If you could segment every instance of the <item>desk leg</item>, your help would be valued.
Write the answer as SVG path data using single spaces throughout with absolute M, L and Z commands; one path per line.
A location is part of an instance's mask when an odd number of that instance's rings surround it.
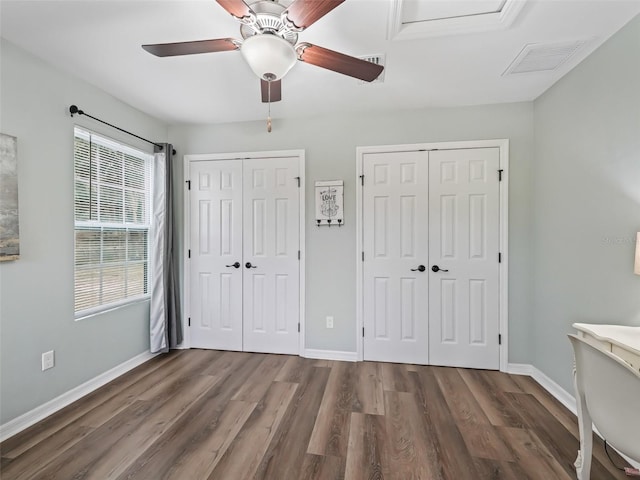
M 578 480 L 589 480 L 592 460 L 592 450 L 593 438 L 592 421 L 586 403 L 584 392 L 581 386 L 577 380 L 576 370 L 574 365 L 574 386 L 576 395 L 580 445 L 580 449 L 575 463 L 576 471 Z

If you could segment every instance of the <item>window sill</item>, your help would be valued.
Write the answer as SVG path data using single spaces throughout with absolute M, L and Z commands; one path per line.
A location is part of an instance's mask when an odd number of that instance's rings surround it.
M 107 313 L 115 311 L 132 305 L 149 301 L 151 296 L 149 295 L 142 296 L 117 302 L 88 309 L 75 313 L 74 321 L 81 321 Z

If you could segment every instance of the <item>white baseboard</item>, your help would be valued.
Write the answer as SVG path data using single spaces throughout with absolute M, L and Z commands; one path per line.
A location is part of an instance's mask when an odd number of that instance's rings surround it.
M 577 411 L 575 398 L 540 370 L 530 364 L 520 364 L 508 363 L 506 373 L 517 375 L 521 375 L 530 376 L 554 397 L 575 415 L 577 415 Z
M 577 404 L 574 396 L 565 390 L 548 376 L 534 366 L 527 364 L 508 364 L 507 373 L 530 376 L 577 417 Z M 620 454 L 628 463 L 636 468 L 640 468 L 640 463 L 635 461 L 624 455 Z M 594 425 L 593 430 L 598 436 L 603 437 Z
M 574 396 L 565 390 L 548 376 L 534 366 L 531 366 L 532 370 L 531 377 L 535 380 L 553 396 L 576 416 L 577 414 L 577 404 Z
M 20 416 L 0 426 L 0 442 L 1 442 L 40 421 L 86 395 L 90 393 L 120 376 L 156 356 L 148 351 L 132 358 L 74 388 Z
M 303 356 L 306 358 L 343 361 L 356 362 L 357 360 L 357 352 L 339 351 L 323 350 L 309 349 L 305 349 Z
M 532 376 L 532 371 L 533 367 L 529 364 L 520 364 L 508 363 L 506 373 L 518 375 Z

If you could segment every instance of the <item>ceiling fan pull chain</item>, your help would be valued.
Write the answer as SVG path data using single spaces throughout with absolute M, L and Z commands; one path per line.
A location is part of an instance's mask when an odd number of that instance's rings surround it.
M 267 125 L 267 129 L 268 133 L 271 133 L 272 129 L 272 123 L 270 114 L 271 96 L 271 84 L 272 80 L 269 76 L 269 78 L 267 78 L 268 90 L 268 112 Z

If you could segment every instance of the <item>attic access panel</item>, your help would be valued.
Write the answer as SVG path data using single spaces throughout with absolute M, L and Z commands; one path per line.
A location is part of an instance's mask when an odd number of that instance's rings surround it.
M 510 26 L 522 9 L 527 0 L 460 0 L 456 1 L 444 0 L 394 0 L 394 7 L 391 20 L 391 39 L 396 40 L 414 39 L 434 36 L 470 33 L 503 29 Z
M 419 22 L 432 21 L 495 13 L 500 12 L 507 0 L 477 0 L 473 1 L 469 0 L 449 1 L 419 0 L 407 0 L 403 1 L 402 22 L 404 24 Z

